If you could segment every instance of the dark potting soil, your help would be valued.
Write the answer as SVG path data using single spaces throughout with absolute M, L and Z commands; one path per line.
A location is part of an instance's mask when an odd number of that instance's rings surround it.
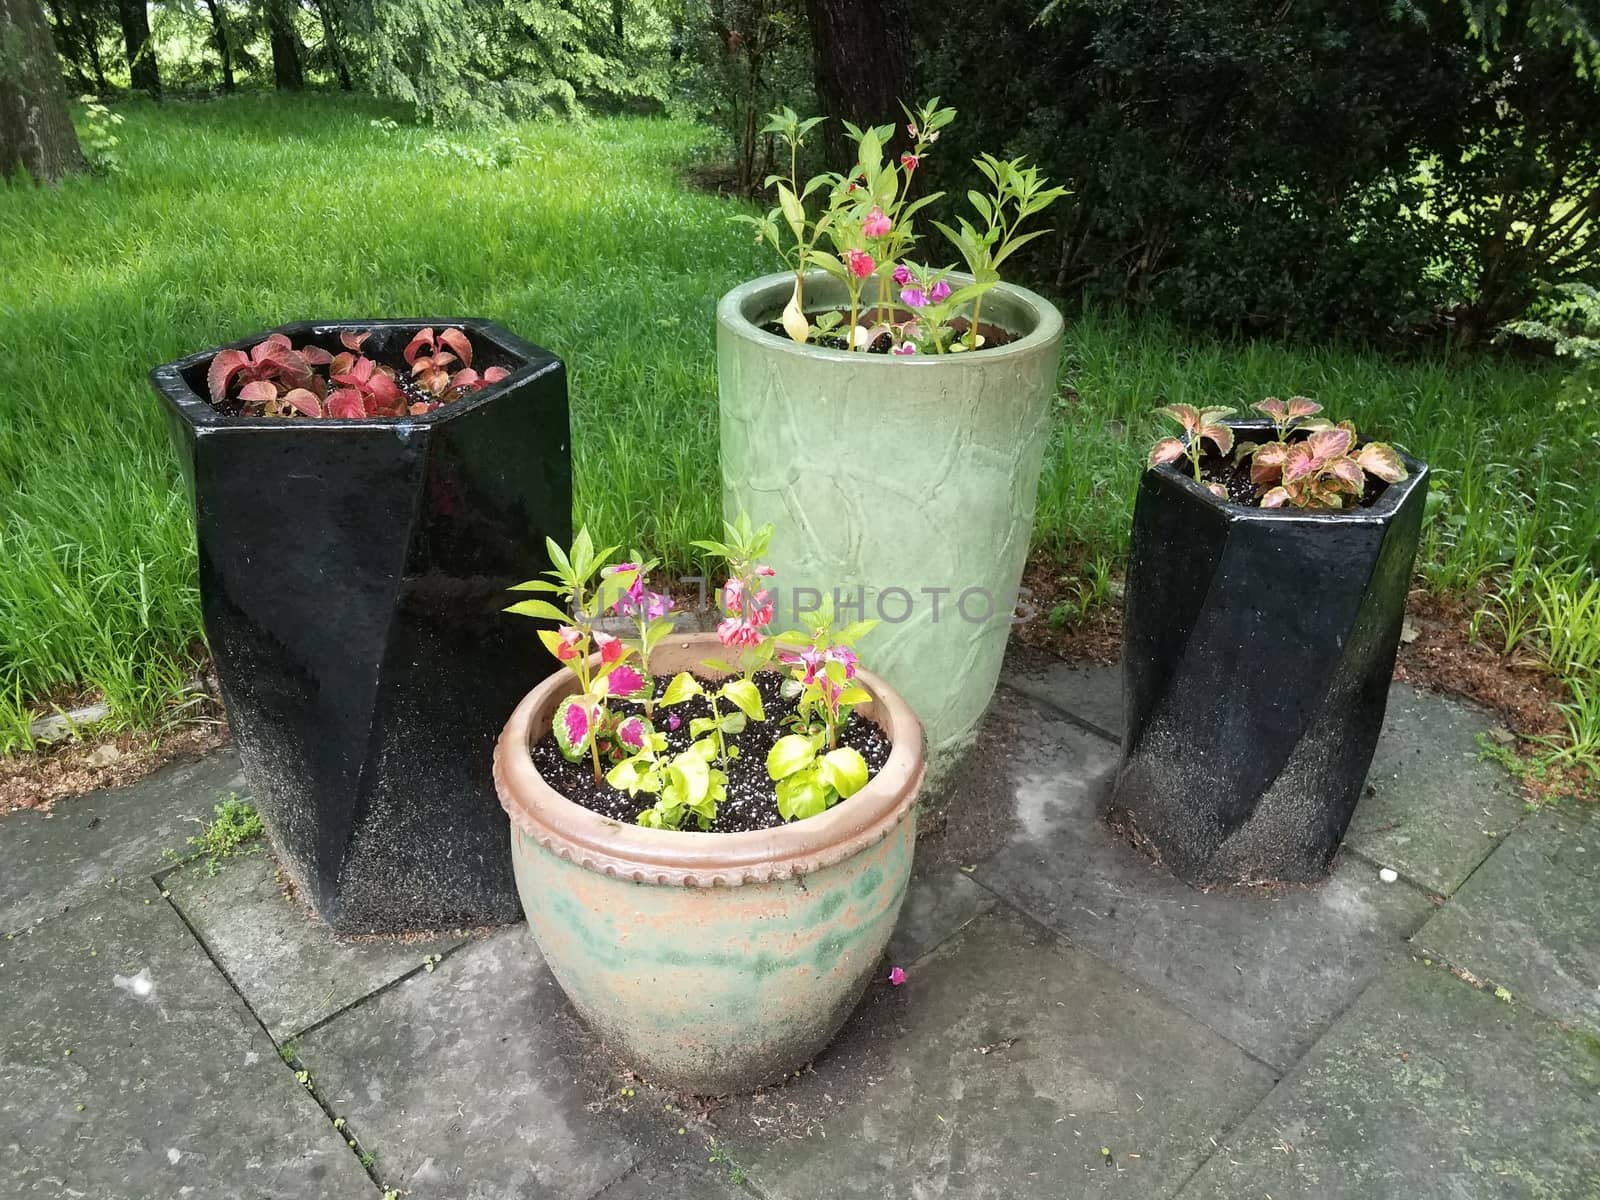
M 1247 507 L 1259 507 L 1261 495 L 1266 491 L 1251 481 L 1249 460 L 1237 461 L 1232 457 L 1208 452 L 1201 458 L 1201 474 L 1204 484 L 1219 483 L 1226 487 L 1230 502 Z M 1382 495 L 1389 485 L 1368 474 L 1359 507 L 1369 507 Z M 1193 476 L 1187 459 L 1180 459 L 1174 464 L 1174 469 Z M 1317 509 L 1311 511 L 1335 511 L 1339 510 Z
M 779 738 L 793 732 L 784 720 L 796 712 L 796 703 L 779 695 L 784 673 L 765 669 L 754 676 L 766 719 L 761 722 L 749 721 L 742 732 L 727 738 L 728 745 L 739 748 L 739 756 L 720 766 L 728 776 L 727 794 L 709 831 L 738 832 L 769 828 L 784 824 L 777 810 L 774 786 L 766 771 L 767 752 Z M 573 763 L 563 757 L 552 734 L 546 734 L 531 750 L 533 763 L 547 783 L 569 799 L 604 817 L 628 824 L 636 824 L 639 813 L 653 805 L 654 797 L 641 792 L 636 798 L 595 780 L 589 756 Z M 840 745 L 857 749 L 868 765 L 870 780 L 888 760 L 891 743 L 878 726 L 858 713 L 852 713 L 840 735 Z M 677 754 L 690 744 L 689 728 L 692 719 L 711 715 L 708 702 L 701 696 L 670 707 L 656 706 L 653 725 L 668 738 L 667 754 Z M 614 701 L 620 711 L 643 712 L 640 703 Z M 671 677 L 655 676 L 656 692 L 659 696 Z M 674 713 L 681 719 L 678 729 L 668 728 L 668 717 Z M 725 699 L 718 704 L 723 714 L 737 710 Z M 697 820 L 691 816 L 685 823 L 685 830 L 698 831 Z M 608 770 L 612 764 L 602 755 L 602 770 Z
M 997 348 L 1015 340 L 1011 334 L 994 326 L 982 325 L 981 330 L 985 341 L 977 352 Z M 848 350 L 844 336 L 830 333 L 814 336 L 808 344 L 824 348 L 839 350 Z M 891 333 L 883 332 L 866 348 L 865 353 L 887 354 L 892 350 L 894 343 Z M 780 322 L 773 321 L 760 326 L 763 331 L 788 341 L 789 337 Z M 968 325 L 959 319 L 950 326 L 964 336 Z M 848 313 L 842 315 L 847 319 Z

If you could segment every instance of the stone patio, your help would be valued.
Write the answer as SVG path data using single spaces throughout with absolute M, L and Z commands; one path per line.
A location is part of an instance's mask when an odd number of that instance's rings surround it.
M 1370 784 L 1332 878 L 1319 888 L 1192 892 L 1114 837 L 1096 818 L 1117 758 L 1118 675 L 1015 652 L 990 727 L 991 752 L 968 766 L 962 815 L 928 835 L 890 956 L 910 977 L 902 988 L 874 985 L 835 1046 L 785 1085 L 717 1102 L 656 1091 L 609 1057 L 572 1015 L 523 927 L 339 943 L 292 901 L 264 851 L 224 861 L 216 873 L 171 857 L 222 797 L 246 791 L 232 754 L 170 768 L 132 787 L 0 819 L 0 1178 L 5 1196 L 174 1197 L 505 1197 L 810 1200 L 823 1197 L 1434 1198 L 1600 1198 L 1600 813 L 1571 805 L 1529 813 L 1500 769 L 1479 760 L 1475 734 L 1493 722 L 1470 708 L 1396 684 Z

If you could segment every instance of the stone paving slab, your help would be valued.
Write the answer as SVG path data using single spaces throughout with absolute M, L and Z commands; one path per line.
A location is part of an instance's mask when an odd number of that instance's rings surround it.
M 1305 1061 L 1250 1117 L 1181 1193 L 1182 1200 L 1353 1200 L 1357 1198 L 1591 1200 L 1600 1193 L 1600 1050 L 1516 1004 L 1508 1005 L 1437 968 L 1408 963 L 1374 984 Z
M 1600 1037 L 1600 815 L 1574 807 L 1544 810 L 1512 832 L 1451 900 L 1413 939 L 1419 949 L 1511 991 L 1516 1002 L 1531 1004 L 1551 1016 Z
M 263 845 L 258 851 L 226 860 L 213 877 L 198 866 L 180 867 L 161 880 L 178 908 L 275 1040 L 281 1043 L 409 973 L 420 970 L 428 956 L 445 954 L 465 942 L 466 936 L 447 932 L 439 936 L 340 941 L 322 921 L 287 896 L 281 875 Z
M 1003 677 L 1010 688 L 1060 709 L 1112 740 L 1120 740 L 1123 727 L 1122 696 L 1122 674 L 1120 665 L 1081 664 L 1066 662 L 1043 650 L 1013 642 L 1008 645 L 1004 664 Z
M 1433 911 L 1427 896 L 1402 883 L 1383 885 L 1370 865 L 1345 857 L 1330 880 L 1319 886 L 1201 892 L 1191 888 L 1111 832 L 1099 817 L 1118 760 L 1115 746 L 1054 718 L 1049 708 L 1023 703 L 1012 710 L 1018 726 L 1015 752 L 1007 763 L 1017 813 L 1011 843 L 973 875 L 979 883 L 1081 946 L 1091 949 L 1279 1070 L 1286 1069 L 1385 966 L 1399 959 L 1405 938 Z
M 600 1193 L 594 1200 L 752 1200 L 757 1194 L 743 1186 L 743 1170 L 735 1165 L 724 1162 L 691 1162 L 657 1158 L 647 1160 Z
M 1112 969 L 1012 911 L 985 914 L 919 962 L 902 988 L 877 987 L 835 1046 L 797 1079 L 726 1116 L 717 1143 L 745 1170 L 758 1193 L 776 1200 L 958 1196 L 981 1200 L 1030 1196 L 1168 1196 L 1203 1161 L 1213 1135 L 1218 1138 L 1273 1086 L 1271 1073 L 1224 1040 Z M 811 1126 L 803 1137 L 774 1131 L 797 1119 Z
M 376 1196 L 372 1183 L 253 1018 L 147 879 L 141 887 L 125 887 L 0 942 L 0 1174 L 0 1192 L 9 1197 L 202 1198 L 208 1200 Z
M 192 762 L 166 767 L 127 787 L 103 790 L 58 803 L 51 814 L 30 810 L 6 815 L 0 825 L 0 931 L 11 931 L 102 895 L 111 878 L 148 877 L 164 866 L 164 850 L 185 850 L 185 839 L 199 831 L 197 821 L 212 819 L 214 805 L 230 794 L 245 792 L 245 783 L 237 756 L 231 749 Z
M 378 1178 L 407 1197 L 488 1200 L 530 1196 L 584 1200 L 615 1182 L 645 1156 L 589 1106 L 591 1094 L 563 1059 L 561 1044 L 564 1001 L 524 926 L 502 929 L 450 955 L 434 972 L 415 975 L 319 1028 L 297 1043 L 296 1053 L 330 1110 L 346 1119 L 364 1149 L 375 1153 Z
M 1504 836 L 1519 820 L 1525 807 L 1512 780 L 1499 765 L 1481 760 L 1476 737 L 1496 722 L 1478 709 L 1398 683 L 1392 685 L 1384 728 L 1369 775 L 1367 788 L 1348 830 L 1345 846 L 1442 895 L 1451 895 L 1495 848 L 1497 836 Z
M 973 881 L 969 874 L 956 867 L 944 866 L 932 870 L 918 871 L 913 876 L 886 954 L 892 963 L 904 966 L 911 964 L 978 917 L 994 908 L 997 902 L 993 894 Z

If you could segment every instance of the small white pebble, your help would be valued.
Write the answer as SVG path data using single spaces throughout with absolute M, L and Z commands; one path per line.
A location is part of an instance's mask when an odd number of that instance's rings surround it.
M 1398 878 L 1398 873 L 1392 868 L 1385 867 L 1380 869 L 1379 874 L 1380 880 L 1385 883 L 1394 883 Z

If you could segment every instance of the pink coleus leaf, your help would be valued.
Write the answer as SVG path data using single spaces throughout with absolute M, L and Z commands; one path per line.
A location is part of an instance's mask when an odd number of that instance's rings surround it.
M 244 385 L 239 394 L 240 401 L 247 405 L 258 405 L 272 402 L 277 399 L 278 391 L 276 384 L 266 380 L 254 380 Z
M 1224 500 L 1229 500 L 1229 495 L 1225 486 L 1221 483 L 1213 482 L 1206 485 L 1208 491 L 1218 498 Z
M 1262 497 L 1261 506 L 1265 508 L 1284 507 L 1290 500 L 1290 494 L 1286 488 L 1279 486 L 1271 489 Z
M 450 387 L 461 389 L 473 389 L 481 385 L 482 380 L 477 371 L 470 368 L 463 368 L 455 373 L 450 380 Z
M 419 354 L 425 350 L 431 353 L 436 344 L 433 328 L 429 327 L 418 332 L 407 345 L 403 353 L 403 358 L 408 365 L 414 364 Z
M 653 729 L 651 723 L 641 716 L 633 715 L 623 718 L 617 728 L 617 740 L 630 749 L 636 751 L 643 749 L 646 737 Z
M 327 412 L 330 417 L 344 419 L 360 418 L 366 415 L 364 402 L 360 392 L 353 388 L 341 388 L 331 393 L 327 400 Z
M 345 330 L 340 333 L 340 342 L 345 348 L 353 353 L 360 353 L 363 344 L 370 335 L 370 331 L 354 332 L 356 331 Z
M 1199 429 L 1201 423 L 1199 411 L 1192 406 L 1185 404 L 1171 404 L 1159 410 L 1180 423 L 1186 431 L 1192 434 Z
M 438 336 L 438 342 L 450 348 L 460 360 L 464 367 L 471 367 L 473 352 L 471 343 L 464 331 L 459 328 L 452 327 L 443 330 Z
M 588 749 L 594 734 L 594 702 L 587 696 L 567 696 L 557 707 L 553 716 L 552 731 L 559 750 L 570 761 L 578 761 Z
M 483 381 L 488 384 L 494 383 L 506 378 L 510 373 L 508 369 L 500 366 L 493 366 L 488 368 L 483 372 L 482 377 Z
M 1344 484 L 1353 494 L 1360 495 L 1365 489 L 1365 475 L 1363 469 L 1355 459 L 1344 457 L 1333 461 L 1328 468 L 1328 472 L 1332 479 Z
M 333 356 L 329 351 L 313 345 L 308 345 L 302 348 L 300 352 L 308 365 L 314 367 L 323 367 L 331 364 Z
M 248 367 L 250 363 L 249 357 L 242 350 L 230 349 L 218 353 L 212 360 L 207 373 L 208 390 L 213 403 L 220 403 L 226 399 L 227 389 L 234 375 L 239 371 Z
M 318 418 L 323 415 L 322 403 L 315 393 L 303 388 L 297 388 L 291 390 L 283 396 L 283 402 L 308 417 Z
M 1289 446 L 1285 455 L 1282 470 L 1282 481 L 1287 484 L 1303 478 L 1313 473 L 1319 465 L 1309 444 L 1305 442 L 1298 442 Z
M 1183 442 L 1176 438 L 1164 438 L 1157 442 L 1150 452 L 1149 459 L 1149 466 L 1153 467 L 1165 463 L 1170 463 L 1184 456 L 1185 450 Z
M 1321 411 L 1323 406 L 1303 396 L 1292 396 L 1288 402 L 1287 409 L 1287 415 L 1291 420 L 1312 415 Z
M 1318 467 L 1347 454 L 1354 440 L 1354 433 L 1349 429 L 1337 427 L 1329 430 L 1322 430 L 1312 434 L 1303 445 L 1307 445 Z
M 402 394 L 391 376 L 383 371 L 375 371 L 366 382 L 367 390 L 383 406 L 392 406 L 401 402 Z
M 1281 442 L 1268 442 L 1259 446 L 1253 454 L 1251 462 L 1251 478 L 1253 483 L 1258 484 L 1272 483 L 1281 477 L 1284 464 L 1289 451 L 1289 446 Z
M 1199 436 L 1204 439 L 1209 439 L 1216 447 L 1219 454 L 1226 455 L 1231 451 L 1234 441 L 1234 432 L 1231 427 L 1222 424 L 1208 423 L 1199 430 Z
M 616 697 L 629 698 L 639 695 L 645 689 L 645 679 L 641 672 L 633 666 L 624 664 L 616 667 L 606 676 L 609 694 Z
M 1392 447 L 1383 443 L 1371 442 L 1361 447 L 1354 458 L 1363 470 L 1386 482 L 1392 483 L 1407 479 L 1408 473 L 1399 455 Z
M 1264 414 L 1278 422 L 1284 421 L 1289 416 L 1289 410 L 1284 401 L 1276 397 L 1269 397 L 1253 406 L 1255 410 Z

